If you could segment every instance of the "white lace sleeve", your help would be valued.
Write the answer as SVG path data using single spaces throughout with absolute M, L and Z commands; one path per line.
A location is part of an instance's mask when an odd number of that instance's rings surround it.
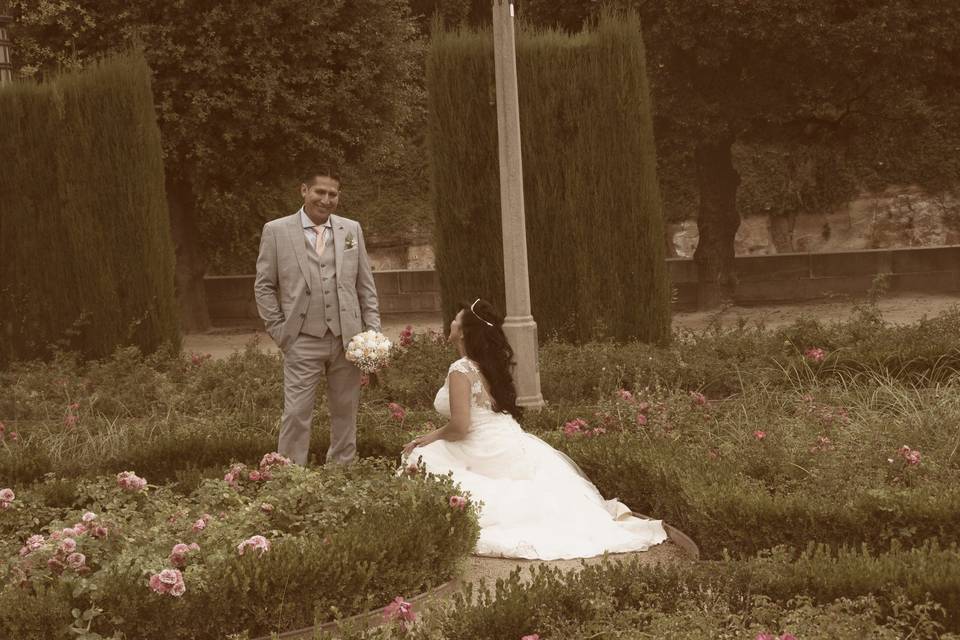
M 482 376 L 476 364 L 468 358 L 464 357 L 451 364 L 448 370 L 448 378 L 451 373 L 458 372 L 466 375 L 471 384 L 471 402 L 473 406 L 490 409 L 492 404 L 489 396 L 485 388 L 482 380 Z

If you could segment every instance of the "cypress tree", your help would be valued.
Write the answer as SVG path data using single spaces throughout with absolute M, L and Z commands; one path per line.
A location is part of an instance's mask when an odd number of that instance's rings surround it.
M 16 158 L 9 166 L 17 168 L 0 176 L 0 247 L 5 257 L 0 263 L 0 323 L 5 337 L 0 348 L 0 361 L 48 356 L 51 346 L 80 351 L 86 357 L 102 357 L 121 345 L 135 344 L 148 353 L 165 341 L 179 345 L 173 286 L 173 254 L 165 196 L 161 146 L 152 101 L 149 69 L 140 54 L 126 54 L 103 61 L 78 74 L 64 76 L 44 85 L 18 83 L 0 92 L 0 157 Z
M 606 11 L 594 27 L 572 37 L 556 31 L 519 32 L 517 59 L 532 309 L 542 335 L 581 342 L 602 336 L 658 342 L 669 338 L 669 292 L 663 243 L 663 228 L 649 93 L 639 19 L 634 12 L 619 14 Z M 429 122 L 436 232 L 435 244 L 447 322 L 459 301 L 479 295 L 504 304 L 492 37 L 489 31 L 435 29 L 428 58 Z

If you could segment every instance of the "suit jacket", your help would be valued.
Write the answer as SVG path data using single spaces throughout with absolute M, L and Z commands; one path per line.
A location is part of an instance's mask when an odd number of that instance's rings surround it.
M 255 296 L 259 312 L 268 333 L 283 351 L 299 333 L 305 317 L 311 292 L 319 289 L 320 283 L 311 283 L 306 243 L 299 210 L 292 215 L 270 221 L 264 225 L 260 244 L 255 285 Z M 341 329 L 341 336 L 345 347 L 352 337 L 366 329 L 380 330 L 380 319 L 376 289 L 360 225 L 357 221 L 331 214 Z

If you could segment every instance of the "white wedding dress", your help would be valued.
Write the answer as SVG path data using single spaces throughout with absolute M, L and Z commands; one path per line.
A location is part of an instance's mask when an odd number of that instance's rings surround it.
M 438 474 L 452 473 L 452 477 L 470 496 L 472 501 L 480 503 L 480 535 L 475 554 L 485 556 L 548 560 L 592 557 L 606 553 L 641 551 L 668 539 L 661 522 L 633 517 L 626 506 L 617 500 L 605 500 L 572 460 L 537 437 L 525 432 L 510 414 L 495 412 L 477 365 L 465 357 L 450 365 L 447 379 L 435 397 L 435 409 L 445 416 L 450 417 L 449 384 L 450 374 L 461 371 L 471 382 L 470 426 L 466 437 L 458 441 L 439 440 L 414 449 L 404 461 L 405 466 L 422 462 L 429 473 Z

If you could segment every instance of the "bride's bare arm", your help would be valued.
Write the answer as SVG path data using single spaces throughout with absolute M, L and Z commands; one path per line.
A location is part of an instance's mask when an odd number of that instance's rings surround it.
M 471 383 L 467 375 L 458 371 L 451 372 L 448 386 L 451 418 L 447 424 L 427 434 L 419 436 L 406 445 L 403 450 L 405 456 L 415 447 L 425 445 L 440 439 L 455 441 L 460 440 L 466 437 L 470 423 L 471 389 Z

